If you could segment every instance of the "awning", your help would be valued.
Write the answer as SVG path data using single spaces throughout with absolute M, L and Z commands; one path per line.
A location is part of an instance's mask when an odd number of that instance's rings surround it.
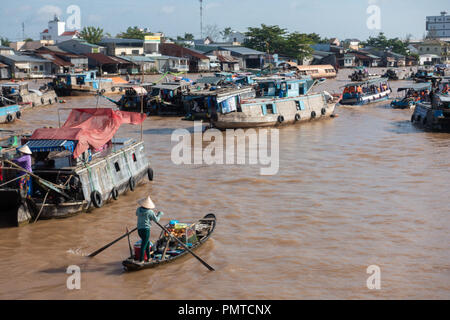
M 32 152 L 46 152 L 59 151 L 63 151 L 67 150 L 73 153 L 76 144 L 74 141 L 64 140 L 29 140 L 26 145 L 29 147 Z
M 402 86 L 398 88 L 398 92 L 406 90 L 411 89 L 415 91 L 431 90 L 431 83 L 415 83 L 417 84 L 412 84 L 404 86 Z

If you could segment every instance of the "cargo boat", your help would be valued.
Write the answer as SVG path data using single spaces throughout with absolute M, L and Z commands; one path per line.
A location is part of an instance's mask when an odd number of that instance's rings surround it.
M 432 103 L 418 103 L 415 108 L 414 112 L 411 118 L 411 122 L 416 126 L 427 131 L 442 132 L 450 133 L 450 95 L 436 95 L 434 98 Z
M 28 138 L 22 141 L 32 152 L 33 161 L 32 172 L 27 172 L 10 162 L 12 155 L 3 155 L 2 180 L 0 191 L 0 200 L 3 205 L 0 211 L 0 219 L 9 225 L 20 226 L 33 220 L 68 217 L 95 208 L 99 208 L 112 199 L 116 200 L 121 194 L 129 190 L 134 191 L 138 183 L 145 178 L 153 181 L 153 172 L 148 162 L 143 142 L 130 139 L 112 139 L 122 123 L 139 124 L 145 119 L 145 115 L 118 111 L 110 109 L 73 109 L 64 125 L 60 128 L 46 128 L 38 129 Z M 30 187 L 25 187 L 17 182 L 19 172 L 23 173 L 25 178 L 31 180 Z
M 213 127 L 220 129 L 228 129 L 257 127 L 278 126 L 297 123 L 330 117 L 334 113 L 335 103 L 332 98 L 324 93 L 309 93 L 315 83 L 309 77 L 305 79 L 288 79 L 278 78 L 259 80 L 256 86 L 256 98 L 246 99 L 240 99 L 236 96 L 226 97 L 216 101 L 215 108 L 212 112 L 211 118 Z
M 112 79 L 104 78 L 106 79 L 97 79 L 96 75 L 96 71 L 87 71 L 89 72 L 77 73 L 71 73 L 57 74 L 52 82 L 48 83 L 48 87 L 53 89 L 59 97 L 62 96 L 74 96 L 95 95 L 99 93 L 106 94 L 113 94 L 116 90 L 116 85 Z

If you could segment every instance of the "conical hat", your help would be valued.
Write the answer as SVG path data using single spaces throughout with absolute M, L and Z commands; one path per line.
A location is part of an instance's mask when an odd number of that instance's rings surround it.
M 20 152 L 26 154 L 31 155 L 32 153 L 28 146 L 26 145 L 24 145 L 17 149 Z
M 142 199 L 137 203 L 141 206 L 147 209 L 154 209 L 155 207 L 155 205 L 151 199 L 149 195 L 147 198 Z

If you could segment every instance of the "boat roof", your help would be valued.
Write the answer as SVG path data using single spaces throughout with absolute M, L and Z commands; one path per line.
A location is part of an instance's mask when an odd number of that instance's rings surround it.
M 448 95 L 438 95 L 440 101 L 444 103 L 450 103 L 450 96 Z
M 26 145 L 28 146 L 33 153 L 36 152 L 44 152 L 59 151 L 63 151 L 67 150 L 73 153 L 76 143 L 75 141 L 67 140 L 29 140 Z
M 357 85 L 371 84 L 384 82 L 388 81 L 388 78 L 377 78 L 375 79 L 371 79 L 364 81 L 356 82 L 352 82 L 345 85 L 344 87 L 359 86 Z
M 168 90 L 176 90 L 182 87 L 182 84 L 180 83 L 161 83 L 163 84 L 158 84 L 151 87 L 155 89 Z
M 416 83 L 399 87 L 398 90 L 398 91 L 402 91 L 406 90 L 411 89 L 415 91 L 430 90 L 431 88 L 431 83 L 427 82 L 425 83 Z
M 192 90 L 188 93 L 184 93 L 183 96 L 188 97 L 199 97 L 216 96 L 218 97 L 224 95 L 228 96 L 229 95 L 236 95 L 244 93 L 250 92 L 254 89 L 252 87 L 248 86 L 240 88 L 237 88 L 233 86 L 234 87 L 226 87 L 218 88 L 214 90 L 207 89 L 197 90 Z
M 195 80 L 195 83 L 202 83 L 216 85 L 220 83 L 220 82 L 224 80 L 224 78 L 223 77 L 219 77 L 210 76 L 206 77 L 202 77 Z

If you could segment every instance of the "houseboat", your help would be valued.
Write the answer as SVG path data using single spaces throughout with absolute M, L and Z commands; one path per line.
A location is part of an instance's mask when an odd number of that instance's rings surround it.
M 12 82 L 8 83 L 0 84 L 0 95 L 4 101 L 13 104 L 21 105 L 20 106 L 21 111 L 31 108 L 48 105 L 55 104 L 59 101 L 55 92 L 55 91 L 46 87 L 41 87 L 39 90 L 35 89 L 29 89 L 29 85 L 28 82 Z
M 418 127 L 428 131 L 443 132 L 450 133 L 450 95 L 435 95 L 432 102 L 418 103 L 415 108 L 414 112 L 411 118 L 411 122 Z
M 191 83 L 183 81 L 178 82 L 168 82 L 154 85 L 151 89 L 150 94 L 152 103 L 151 104 L 150 114 L 154 115 L 163 116 L 176 116 L 185 115 L 183 104 L 183 94 L 187 92 L 191 86 Z
M 103 94 L 110 94 L 116 92 L 116 85 L 112 79 L 104 78 L 106 79 L 97 79 L 96 75 L 96 71 L 87 71 L 89 72 L 77 73 L 65 73 L 56 75 L 52 82 L 47 85 L 54 90 L 58 96 L 73 96 L 94 95 L 100 92 Z
M 330 78 L 336 78 L 337 74 L 336 69 L 331 65 L 298 65 L 296 66 L 297 70 L 297 74 L 303 76 L 309 76 L 313 79 Z
M 394 99 L 391 103 L 391 107 L 395 109 L 410 109 L 414 108 L 417 103 L 429 101 L 429 94 L 432 87 L 431 83 L 419 83 L 403 86 L 398 88 L 398 92 L 404 92 L 404 97 L 400 99 Z
M 333 114 L 335 107 L 335 103 L 323 93 L 311 93 L 310 79 L 278 79 L 268 79 L 258 82 L 256 90 L 256 97 L 248 99 L 241 99 L 235 96 L 224 97 L 214 101 L 211 119 L 213 127 L 220 129 L 227 129 L 257 127 L 276 126 L 296 123 L 329 117 Z
M 122 193 L 135 190 L 139 182 L 146 178 L 153 181 L 153 171 L 149 165 L 143 142 L 130 139 L 117 139 L 113 138 L 121 124 L 138 124 L 144 121 L 146 115 L 101 108 L 97 109 L 73 109 L 63 126 L 59 128 L 39 128 L 28 138 L 22 140 L 22 144 L 27 146 L 32 153 L 32 172 L 26 171 L 11 161 L 14 153 L 2 154 L 2 183 L 0 189 L 0 218 L 9 225 L 19 226 L 40 219 L 59 218 L 68 217 L 95 208 L 99 208 L 112 199 L 117 200 Z
M 378 102 L 387 100 L 392 92 L 387 78 L 382 78 L 378 79 L 373 79 L 365 81 L 359 82 L 352 82 L 344 86 L 343 96 L 339 103 L 342 105 L 364 105 Z

